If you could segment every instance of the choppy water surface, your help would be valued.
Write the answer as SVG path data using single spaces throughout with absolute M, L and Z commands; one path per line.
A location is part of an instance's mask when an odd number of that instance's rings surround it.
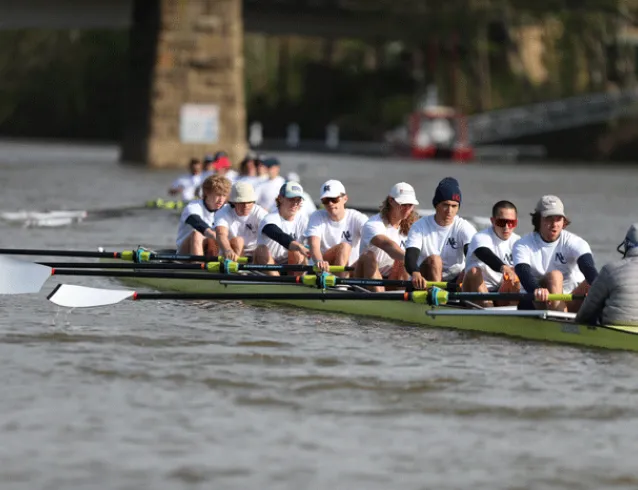
M 287 309 L 252 307 L 237 303 L 125 302 L 110 308 L 64 311 L 47 302 L 45 296 L 58 281 L 51 279 L 40 295 L 2 297 L 0 330 L 0 489 L 112 488 L 117 489 L 239 488 L 476 489 L 638 489 L 636 458 L 638 425 L 638 355 L 541 344 Z M 352 205 L 374 206 L 397 180 L 412 182 L 425 208 L 438 181 L 448 174 L 461 179 L 464 215 L 487 216 L 494 201 L 509 197 L 521 208 L 521 233 L 529 230 L 526 215 L 543 192 L 563 196 L 575 230 L 592 244 L 599 266 L 616 256 L 613 250 L 630 222 L 636 221 L 638 170 L 630 167 L 517 164 L 456 165 L 313 155 L 282 154 L 283 171 L 301 171 L 304 185 L 315 197 L 322 180 L 339 177 L 348 189 Z M 0 143 L 0 210 L 98 209 L 137 204 L 162 195 L 177 171 L 154 172 L 117 164 L 114 148 L 4 143 Z M 170 246 L 177 219 L 165 211 L 141 211 L 110 219 L 92 219 L 64 228 L 30 228 L 2 223 L 1 247 L 15 247 L 122 250 L 140 244 Z M 98 278 L 63 278 L 63 282 L 117 288 L 117 281 Z

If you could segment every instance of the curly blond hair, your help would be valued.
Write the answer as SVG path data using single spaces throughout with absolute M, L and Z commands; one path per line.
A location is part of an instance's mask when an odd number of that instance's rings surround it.
M 408 235 L 411 226 L 420 218 L 417 212 L 413 210 L 411 214 L 405 219 L 401 220 L 399 226 L 399 230 L 402 235 Z M 380 214 L 382 219 L 385 224 L 389 224 L 389 214 L 391 209 L 390 202 L 390 196 L 387 196 L 381 204 L 379 210 L 380 208 Z
M 213 193 L 226 196 L 230 194 L 232 184 L 231 184 L 230 180 L 225 177 L 216 175 L 213 175 L 206 178 L 202 184 L 201 189 L 204 194 Z

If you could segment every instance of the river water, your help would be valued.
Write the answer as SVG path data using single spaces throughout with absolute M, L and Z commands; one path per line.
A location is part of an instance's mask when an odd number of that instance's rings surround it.
M 0 328 L 0 489 L 139 489 L 226 488 L 249 489 L 638 489 L 638 354 L 543 344 L 289 309 L 245 306 L 241 303 L 129 302 L 106 308 L 65 311 L 46 301 L 46 294 L 59 282 L 121 289 L 121 284 L 107 278 L 51 278 L 40 295 L 2 296 Z M 427 208 L 438 180 L 448 174 L 461 180 L 464 215 L 487 216 L 494 201 L 511 198 L 521 209 L 521 234 L 530 230 L 527 216 L 542 193 L 555 193 L 562 197 L 573 223 L 571 229 L 590 241 L 599 266 L 617 257 L 614 249 L 637 216 L 638 167 L 487 162 L 466 165 L 290 153 L 280 155 L 284 172 L 298 170 L 307 189 L 316 198 L 320 184 L 329 177 L 343 180 L 353 205 L 374 206 L 397 180 L 412 182 L 423 207 Z M 118 165 L 114 147 L 0 142 L 0 211 L 68 209 L 93 210 L 140 204 L 160 196 L 179 172 Z M 108 219 L 99 216 L 66 227 L 40 228 L 0 222 L 0 247 L 125 250 L 140 245 L 171 246 L 176 226 L 175 215 L 158 210 L 136 212 Z

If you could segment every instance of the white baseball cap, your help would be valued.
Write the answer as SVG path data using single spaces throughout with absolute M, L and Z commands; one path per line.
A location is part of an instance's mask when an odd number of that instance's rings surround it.
M 341 182 L 337 180 L 329 180 L 324 183 L 321 188 L 320 193 L 320 199 L 329 198 L 335 198 L 346 194 L 345 188 Z
M 388 195 L 394 199 L 397 203 L 402 204 L 407 204 L 418 205 L 419 203 L 416 197 L 414 189 L 409 183 L 401 182 L 394 185 L 390 191 Z
M 292 181 L 287 181 L 280 189 L 279 196 L 289 198 L 304 197 L 304 192 L 302 186 L 298 182 Z
M 544 195 L 538 202 L 534 211 L 540 213 L 540 217 L 557 216 L 561 216 L 565 217 L 564 207 L 563 203 L 557 196 L 551 195 Z
M 299 183 L 301 180 L 299 174 L 298 174 L 295 172 L 291 172 L 287 174 L 286 179 L 288 181 L 294 181 Z
M 234 184 L 231 191 L 230 195 L 229 202 L 234 203 L 241 203 L 256 202 L 256 195 L 253 187 L 249 182 L 239 181 Z

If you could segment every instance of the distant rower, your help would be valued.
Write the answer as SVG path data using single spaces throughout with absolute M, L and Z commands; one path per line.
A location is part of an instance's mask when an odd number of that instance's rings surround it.
M 174 181 L 168 191 L 170 195 L 175 196 L 184 201 L 190 201 L 196 198 L 196 194 L 204 179 L 202 162 L 196 158 L 192 158 L 189 163 L 190 174 L 184 175 L 181 176 Z
M 536 302 L 548 303 L 548 295 L 552 293 L 585 294 L 597 276 L 597 271 L 589 244 L 582 238 L 564 229 L 571 223 L 565 214 L 563 202 L 557 197 L 552 195 L 545 195 L 538 202 L 532 216 L 533 232 L 524 236 L 513 247 L 513 258 L 515 270 L 525 291 L 534 292 Z M 574 301 L 566 304 L 562 302 L 549 302 L 549 308 L 553 310 L 576 312 L 582 302 Z M 518 308 L 533 309 L 537 306 L 529 302 L 521 302 Z M 540 309 L 548 305 L 538 305 Z

